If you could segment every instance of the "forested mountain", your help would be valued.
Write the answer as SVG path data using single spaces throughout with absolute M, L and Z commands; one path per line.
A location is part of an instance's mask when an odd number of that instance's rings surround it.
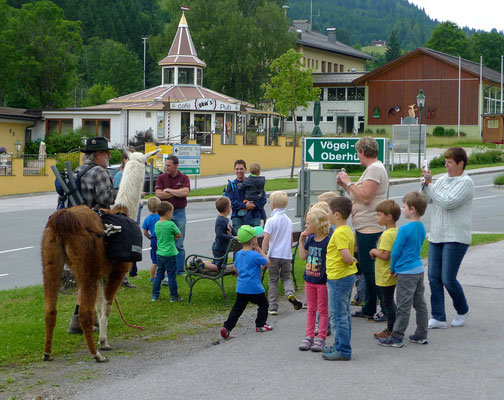
M 337 39 L 349 45 L 367 46 L 374 40 L 387 40 L 394 29 L 403 50 L 411 50 L 424 45 L 439 22 L 428 17 L 423 10 L 405 0 L 313 0 L 313 29 L 322 32 L 331 27 L 337 28 Z M 290 0 L 289 5 L 288 17 L 295 19 L 310 19 L 310 0 Z

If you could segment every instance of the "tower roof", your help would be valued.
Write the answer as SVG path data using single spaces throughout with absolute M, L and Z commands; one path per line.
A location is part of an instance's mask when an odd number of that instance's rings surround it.
M 166 57 L 158 63 L 161 66 L 198 66 L 204 68 L 206 67 L 205 62 L 198 58 L 197 53 L 192 40 L 185 17 L 184 13 L 182 13 L 177 32 L 173 41 L 167 57 Z

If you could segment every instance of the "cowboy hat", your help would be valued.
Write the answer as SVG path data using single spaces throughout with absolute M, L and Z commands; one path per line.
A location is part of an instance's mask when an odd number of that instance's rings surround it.
M 89 138 L 86 140 L 86 144 L 84 149 L 83 152 L 86 153 L 91 153 L 99 151 L 110 150 L 113 148 L 109 148 L 109 143 L 107 139 L 103 137 L 95 137 L 93 138 Z

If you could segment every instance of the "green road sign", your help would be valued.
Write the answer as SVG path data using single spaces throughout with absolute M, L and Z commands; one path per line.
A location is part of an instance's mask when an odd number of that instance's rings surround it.
M 188 175 L 200 175 L 200 167 L 179 167 L 178 170 L 182 173 Z
M 304 153 L 304 161 L 307 162 L 334 164 L 354 164 L 359 165 L 360 163 L 355 147 L 355 143 L 360 139 L 356 138 L 309 138 L 305 138 Z M 386 138 L 376 138 L 379 148 L 378 160 L 385 163 L 386 158 L 385 154 L 386 150 Z

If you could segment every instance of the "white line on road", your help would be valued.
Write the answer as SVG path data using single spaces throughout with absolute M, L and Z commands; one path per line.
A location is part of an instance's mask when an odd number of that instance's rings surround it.
M 187 221 L 187 224 L 191 223 L 195 223 L 200 222 L 216 220 L 216 217 L 212 217 L 214 218 L 209 218 L 197 220 Z
M 7 276 L 10 274 L 0 274 L 0 277 Z
M 474 198 L 473 200 L 487 199 L 490 198 L 500 197 L 504 196 L 504 195 L 491 195 L 493 196 L 489 196 Z
M 34 248 L 34 246 L 29 246 L 31 247 L 26 247 L 14 249 L 7 250 L 1 251 L 0 250 L 0 254 L 11 252 L 19 251 L 23 250 L 30 249 Z

